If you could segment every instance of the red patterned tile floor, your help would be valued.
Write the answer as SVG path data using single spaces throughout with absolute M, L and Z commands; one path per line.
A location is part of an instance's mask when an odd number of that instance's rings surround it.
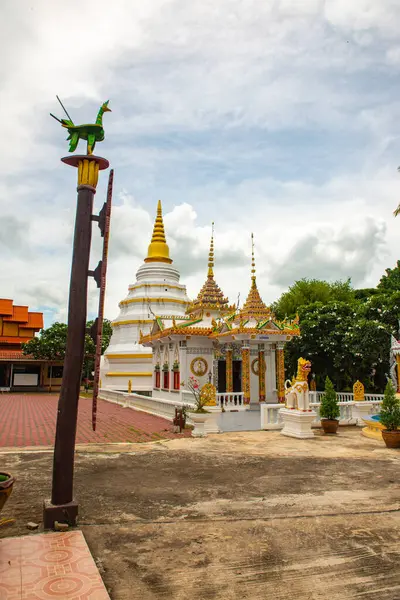
M 61 600 L 109 600 L 109 596 L 81 531 L 71 531 L 73 532 L 41 534 L 17 538 L 8 538 L 0 540 L 0 600 L 49 600 L 57 598 Z
M 173 434 L 172 429 L 172 423 L 162 418 L 99 400 L 98 404 L 97 425 L 96 432 L 92 432 L 91 421 L 91 400 L 87 398 L 80 398 L 76 444 L 97 443 L 147 442 L 186 436 L 190 436 L 190 430 L 186 430 L 183 434 Z M 52 446 L 54 442 L 58 397 L 54 395 L 0 394 L 0 447 Z

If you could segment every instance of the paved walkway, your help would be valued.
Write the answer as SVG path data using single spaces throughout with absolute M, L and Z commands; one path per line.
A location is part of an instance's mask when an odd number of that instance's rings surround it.
M 54 533 L 28 536 L 0 540 L 0 598 L 10 600 L 21 600 L 25 599 L 40 600 L 50 600 L 54 598 L 66 600 L 109 600 L 109 596 L 82 533 L 78 530 L 65 533 Z
M 165 419 L 99 400 L 98 407 L 96 432 L 93 432 L 91 424 L 91 411 L 92 403 L 91 399 L 80 398 L 76 444 L 96 443 L 146 442 L 191 435 L 188 429 L 184 434 L 172 434 L 172 424 Z M 1 394 L 0 399 L 0 447 L 52 446 L 54 442 L 58 397 L 54 395 Z

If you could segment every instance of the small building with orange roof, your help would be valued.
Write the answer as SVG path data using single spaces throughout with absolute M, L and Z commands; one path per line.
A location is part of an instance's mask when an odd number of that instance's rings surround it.
M 43 313 L 30 311 L 28 306 L 15 305 L 11 299 L 0 298 L 0 391 L 27 391 L 60 390 L 62 375 L 62 362 L 57 362 L 38 359 L 23 354 L 22 346 L 36 335 L 44 326 Z

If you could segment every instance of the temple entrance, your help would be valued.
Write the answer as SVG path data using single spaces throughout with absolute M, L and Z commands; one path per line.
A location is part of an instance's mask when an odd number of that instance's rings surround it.
M 241 392 L 241 360 L 233 360 L 232 363 L 233 388 L 233 392 Z M 226 393 L 226 362 L 222 360 L 218 361 L 218 393 Z
M 6 364 L 0 364 L 0 388 L 4 388 L 9 386 L 9 372 L 8 365 Z
M 233 364 L 232 368 L 233 374 L 233 392 L 241 392 L 242 390 L 241 376 L 242 368 L 242 361 L 240 360 L 233 360 Z

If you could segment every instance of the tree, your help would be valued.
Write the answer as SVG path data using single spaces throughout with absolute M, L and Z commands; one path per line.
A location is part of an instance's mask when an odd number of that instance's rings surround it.
M 352 289 L 350 280 L 331 283 L 321 280 L 305 278 L 295 282 L 287 292 L 283 293 L 276 303 L 273 304 L 271 308 L 277 317 L 282 319 L 286 317 L 291 318 L 303 307 L 318 302 L 325 304 L 333 300 L 344 302 L 349 302 L 354 300 L 354 290 Z
M 396 430 L 400 425 L 400 400 L 396 396 L 395 390 L 391 381 L 392 380 L 388 380 L 385 388 L 384 397 L 381 407 L 380 417 L 380 421 L 385 428 L 390 431 Z
M 53 361 L 60 361 L 64 360 L 65 356 L 68 326 L 64 323 L 55 322 L 49 328 L 41 330 L 38 336 L 23 345 L 23 354 L 30 355 L 37 359 L 41 359 Z M 90 374 L 93 370 L 94 362 L 95 344 L 90 336 L 86 333 L 85 342 L 85 350 L 83 370 L 83 375 Z M 104 319 L 103 326 L 102 349 L 102 355 L 109 344 L 112 332 L 111 321 Z M 94 321 L 88 321 L 87 328 L 90 329 Z
M 378 285 L 377 288 L 385 292 L 400 292 L 400 261 L 397 261 L 396 267 L 393 269 L 389 269 L 391 268 L 386 269 L 386 274 L 382 276 Z
M 336 392 L 330 379 L 326 376 L 325 385 L 325 392 L 321 398 L 320 409 L 320 417 L 322 418 L 331 420 L 338 419 L 340 415 L 340 409 L 338 404 Z
M 333 381 L 337 390 L 351 390 L 354 382 L 358 379 L 362 381 L 368 391 L 382 391 L 389 368 L 390 330 L 388 326 L 376 319 L 365 318 L 363 304 L 354 300 L 350 303 L 343 302 L 315 303 L 299 310 L 301 336 L 288 343 L 285 349 L 285 360 L 288 374 L 295 374 L 298 356 L 303 356 L 311 360 L 313 371 L 316 375 L 317 388 L 321 389 L 327 376 Z
M 64 360 L 66 347 L 67 333 L 67 325 L 63 323 L 55 322 L 49 328 L 40 330 L 39 336 L 35 337 L 23 345 L 23 354 L 32 356 L 36 359 L 42 359 L 56 361 Z

